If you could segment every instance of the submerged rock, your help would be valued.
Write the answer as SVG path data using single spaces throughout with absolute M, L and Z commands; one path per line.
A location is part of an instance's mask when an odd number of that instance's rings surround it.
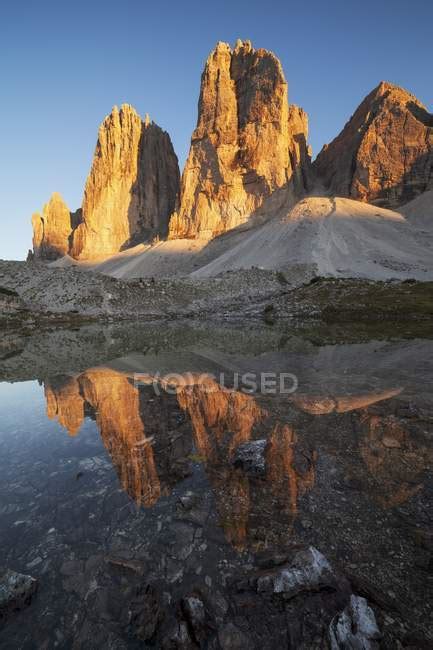
M 295 556 L 290 565 L 283 565 L 276 570 L 261 577 L 257 580 L 257 591 L 278 594 L 284 594 L 284 598 L 291 598 L 303 591 L 315 590 L 327 586 L 334 587 L 336 583 L 336 576 L 331 566 L 327 560 L 318 550 L 313 547 L 309 547 L 308 549 L 299 551 Z
M 373 610 L 369 607 L 366 599 L 356 595 L 352 595 L 348 605 L 339 616 L 333 619 L 330 626 L 330 636 L 331 650 L 338 650 L 342 649 L 346 650 L 373 650 L 379 647 L 377 641 L 380 637 L 380 632 L 378 628 Z
M 131 600 L 129 614 L 130 618 L 129 629 L 130 634 L 142 641 L 149 642 L 154 638 L 159 626 L 164 619 L 164 615 L 159 594 L 155 588 L 151 585 L 142 585 L 136 589 L 135 599 Z
M 232 623 L 230 621 L 218 631 L 218 636 L 219 642 L 223 650 L 243 650 L 248 647 L 252 647 L 249 640 L 243 632 Z
M 206 610 L 203 602 L 197 595 L 190 595 L 182 599 L 182 610 L 192 632 L 195 640 L 199 644 L 205 641 L 205 640 L 208 635 L 208 630 L 206 624 Z
M 176 649 L 181 650 L 192 650 L 198 646 L 193 642 L 189 633 L 187 623 L 184 621 L 176 621 L 172 627 L 162 640 L 162 648 L 165 650 L 172 650 Z
M 35 578 L 7 569 L 0 572 L 0 627 L 13 613 L 17 612 L 30 605 L 32 598 L 36 591 L 38 583 Z
M 248 473 L 259 475 L 264 475 L 265 471 L 265 455 L 264 455 L 267 444 L 267 440 L 257 440 L 255 441 L 247 442 L 239 445 L 235 453 L 233 463 L 236 467 L 240 467 Z

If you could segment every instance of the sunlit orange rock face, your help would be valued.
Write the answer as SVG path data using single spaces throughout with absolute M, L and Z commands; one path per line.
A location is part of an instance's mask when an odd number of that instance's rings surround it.
M 416 97 L 401 88 L 386 82 L 381 82 L 364 100 L 341 132 L 330 144 L 325 146 L 314 163 L 315 170 L 333 194 L 393 207 L 404 204 L 426 190 L 433 188 L 433 117 Z
M 280 499 L 281 507 L 294 515 L 297 513 L 298 498 L 314 486 L 316 453 L 301 458 L 301 463 L 296 457 L 296 448 L 298 440 L 293 427 L 277 423 L 273 429 L 270 435 L 266 452 L 266 476 L 272 491 Z
M 82 208 L 82 221 L 74 231 L 71 254 L 74 258 L 89 259 L 115 253 L 129 246 L 157 235 L 163 236 L 167 235 L 169 217 L 174 208 L 179 186 L 179 174 L 178 163 L 169 135 L 146 117 L 144 122 L 130 105 L 124 103 L 119 110 L 116 106 L 100 126 L 92 167 L 86 183 Z
M 33 240 L 33 250 L 35 258 L 39 259 L 54 260 L 67 254 L 69 250 L 69 240 L 72 230 L 72 224 L 70 211 L 61 196 L 55 192 L 51 197 L 47 204 L 43 207 L 42 214 L 36 213 L 32 214 Z
M 156 468 L 151 440 L 146 436 L 145 425 L 142 419 L 139 402 L 139 391 L 127 376 L 109 370 L 98 369 L 88 371 L 79 378 L 85 401 L 95 409 L 96 420 L 103 442 L 117 470 L 122 487 L 139 503 L 147 506 L 154 505 L 161 495 L 161 488 Z
M 177 394 L 179 404 L 188 414 L 191 421 L 195 443 L 198 453 L 208 462 L 212 462 L 218 458 L 218 450 L 225 442 L 224 437 L 226 433 L 230 431 L 230 439 L 228 449 L 229 461 L 234 451 L 242 442 L 250 440 L 253 428 L 263 419 L 266 414 L 259 406 L 252 396 L 220 386 L 212 377 L 205 379 L 200 377 L 200 383 L 193 384 L 180 388 Z
M 182 178 L 180 205 L 170 222 L 170 237 L 189 237 L 210 238 L 245 223 L 267 203 L 267 210 L 276 211 L 296 196 L 300 196 L 306 190 L 310 161 L 306 143 L 308 126 L 306 114 L 299 108 L 288 104 L 287 85 L 280 62 L 272 53 L 263 49 L 254 50 L 249 41 L 238 41 L 233 51 L 227 43 L 219 42 L 207 61 L 202 75 L 197 126 L 192 136 L 190 150 Z
M 401 387 L 383 391 L 349 396 L 334 396 L 296 395 L 290 400 L 297 408 L 313 416 L 334 415 L 353 412 L 352 422 L 341 420 L 344 427 L 354 428 L 359 438 L 359 453 L 361 463 L 350 464 L 349 474 L 354 473 L 356 479 L 361 479 L 367 489 L 371 489 L 374 499 L 383 507 L 389 508 L 403 504 L 418 492 L 423 487 L 423 474 L 433 460 L 432 453 L 422 436 L 410 430 L 410 423 L 405 423 L 394 415 L 379 415 L 368 408 L 374 405 L 381 410 L 380 403 L 402 394 Z M 279 455 L 270 466 L 278 469 Z M 361 470 L 363 462 L 368 470 L 367 474 Z M 391 411 L 395 407 L 395 403 L 389 406 Z

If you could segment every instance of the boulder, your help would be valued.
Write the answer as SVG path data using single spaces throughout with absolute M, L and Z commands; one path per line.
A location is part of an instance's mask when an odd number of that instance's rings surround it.
M 380 633 L 373 610 L 369 607 L 365 598 L 352 594 L 348 605 L 341 613 L 332 620 L 329 632 L 331 646 L 331 650 L 374 650 L 379 647 L 378 642 L 380 638 Z
M 287 599 L 292 598 L 300 593 L 304 592 L 313 591 L 325 588 L 336 589 L 337 581 L 336 575 L 327 559 L 314 546 L 309 548 L 300 550 L 289 564 L 280 566 L 258 578 L 257 587 L 258 592 L 281 594 Z
M 38 582 L 33 577 L 16 572 L 9 569 L 0 570 L 0 626 L 6 622 L 10 616 L 30 605 L 32 599 L 37 589 Z
M 267 440 L 263 439 L 263 440 L 250 441 L 240 444 L 234 455 L 233 463 L 236 467 L 240 467 L 247 473 L 254 475 L 265 475 L 265 451 L 267 444 Z

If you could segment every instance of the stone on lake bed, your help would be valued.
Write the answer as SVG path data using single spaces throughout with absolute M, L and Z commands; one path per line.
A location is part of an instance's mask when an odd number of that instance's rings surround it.
M 387 448 L 401 448 L 402 446 L 401 442 L 398 440 L 394 438 L 387 436 L 385 436 L 382 440 L 383 445 Z
M 323 585 L 334 585 L 336 577 L 331 566 L 327 560 L 315 547 L 310 547 L 297 553 L 290 565 L 284 565 L 271 572 L 259 577 L 257 584 L 257 592 L 281 593 L 286 597 L 293 597 L 303 591 L 315 590 Z
M 22 574 L 8 569 L 4 569 L 0 571 L 0 625 L 4 623 L 15 612 L 17 612 L 29 605 L 37 589 L 37 580 L 31 576 Z
M 267 443 L 266 439 L 259 440 L 242 443 L 237 449 L 234 456 L 233 463 L 236 467 L 241 467 L 245 472 L 257 475 L 261 475 L 265 473 L 265 451 Z
M 377 642 L 381 635 L 377 624 L 373 610 L 369 607 L 365 598 L 352 594 L 350 602 L 340 615 L 331 622 L 329 633 L 330 633 L 331 650 L 338 650 L 341 648 L 359 648 L 365 650 L 372 650 L 378 648 Z
M 205 642 L 209 632 L 206 625 L 206 612 L 204 603 L 197 595 L 188 595 L 182 599 L 181 606 L 189 627 L 193 631 L 194 639 L 200 644 Z

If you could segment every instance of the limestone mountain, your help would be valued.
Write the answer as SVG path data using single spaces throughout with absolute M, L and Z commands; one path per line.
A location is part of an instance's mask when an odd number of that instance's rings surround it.
M 180 177 L 177 159 L 169 135 L 147 117 L 143 122 L 131 105 L 123 104 L 120 109 L 114 107 L 110 115 L 101 124 L 91 170 L 86 182 L 82 211 L 82 221 L 74 231 L 71 252 L 74 258 L 87 259 L 115 253 L 127 247 L 156 235 L 163 236 L 167 235 L 169 217 L 173 211 L 179 188 Z
M 33 237 L 33 253 L 35 258 L 50 260 L 54 260 L 67 254 L 69 250 L 69 240 L 73 226 L 73 217 L 70 212 L 68 207 L 59 193 L 55 192 L 47 203 L 43 207 L 42 214 L 36 213 L 32 214 Z
M 130 104 L 115 107 L 101 124 L 91 169 L 86 182 L 82 207 L 72 214 L 59 195 L 55 193 L 41 213 L 33 215 L 34 257 L 52 261 L 67 254 L 78 260 L 100 261 L 139 243 L 152 241 L 154 237 L 170 240 L 157 253 L 180 250 L 180 239 L 195 239 L 194 247 L 202 246 L 212 265 L 208 249 L 214 247 L 216 256 L 219 238 L 209 248 L 209 240 L 229 231 L 260 224 L 272 238 L 273 244 L 269 264 L 288 263 L 287 246 L 281 250 L 280 224 L 287 235 L 293 225 L 284 221 L 296 202 L 312 189 L 316 177 L 333 196 L 351 198 L 385 207 L 398 207 L 418 197 L 418 203 L 412 210 L 422 210 L 420 220 L 427 220 L 426 204 L 433 189 L 433 116 L 411 93 L 384 81 L 367 96 L 338 136 L 322 150 L 312 166 L 308 144 L 308 117 L 301 108 L 289 104 L 287 85 L 280 61 L 273 53 L 263 49 L 254 49 L 249 41 L 238 41 L 234 49 L 220 41 L 207 60 L 201 80 L 197 122 L 181 182 L 177 160 L 169 135 L 146 116 L 144 122 Z M 264 250 L 260 232 L 252 249 L 248 237 L 238 242 L 231 253 L 231 263 L 256 265 Z M 318 200 L 329 216 L 339 212 L 339 203 L 335 211 L 326 198 Z M 164 265 L 173 263 L 172 253 L 164 257 Z M 154 274 L 154 246 L 149 254 Z M 137 251 L 134 273 L 142 261 Z M 409 233 L 404 241 L 408 248 L 412 239 Z M 218 264 L 228 262 L 224 252 Z M 358 209 L 351 206 L 349 212 L 358 214 Z
M 410 93 L 390 83 L 381 82 L 364 100 L 338 136 L 328 145 L 323 148 L 314 164 L 315 170 L 332 194 L 394 207 L 409 201 L 419 194 L 433 187 L 433 115 Z
M 182 178 L 180 203 L 170 222 L 170 238 L 191 237 L 210 238 L 246 222 L 262 208 L 266 200 L 272 197 L 271 209 L 276 210 L 286 202 L 290 196 L 300 196 L 307 187 L 310 158 L 307 147 L 307 117 L 303 110 L 288 104 L 287 85 L 281 64 L 274 54 L 263 49 L 255 50 L 249 41 L 238 41 L 233 51 L 227 43 L 219 42 L 207 60 L 201 81 L 197 126 L 192 136 L 190 150 Z

